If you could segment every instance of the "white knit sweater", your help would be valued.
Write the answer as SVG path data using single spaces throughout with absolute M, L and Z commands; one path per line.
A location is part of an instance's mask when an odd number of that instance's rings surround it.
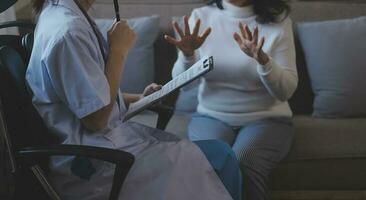
M 277 24 L 258 24 L 252 6 L 244 7 L 237 7 L 223 1 L 224 5 L 224 10 L 220 10 L 215 6 L 207 6 L 200 8 L 194 10 L 190 18 L 190 24 L 193 30 L 194 23 L 198 18 L 202 20 L 201 31 L 208 27 L 212 27 L 212 32 L 201 48 L 196 51 L 194 56 L 187 58 L 180 52 L 172 73 L 174 77 L 186 70 L 196 62 L 201 56 L 213 56 L 215 64 L 214 69 L 203 78 L 199 87 L 199 95 L 198 93 L 199 104 L 197 110 L 200 113 L 216 118 L 233 126 L 244 126 L 249 122 L 270 117 L 291 117 L 292 113 L 287 102 L 287 101 L 293 94 L 297 86 L 298 80 L 296 65 L 296 61 L 295 50 L 291 20 L 288 18 L 282 22 Z M 266 40 L 263 49 L 271 58 L 269 63 L 263 66 L 242 52 L 233 38 L 233 33 L 236 32 L 240 33 L 239 26 L 239 22 L 244 22 L 253 30 L 256 25 L 259 25 L 259 37 L 264 36 Z

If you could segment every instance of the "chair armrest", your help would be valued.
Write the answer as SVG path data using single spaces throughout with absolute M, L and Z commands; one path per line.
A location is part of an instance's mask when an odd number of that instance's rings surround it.
M 13 27 L 26 28 L 24 29 L 34 30 L 35 28 L 35 24 L 27 22 L 21 21 L 8 21 L 10 22 L 6 22 L 0 23 L 0 29 L 8 28 Z
M 124 181 L 128 173 L 134 162 L 134 156 L 130 153 L 118 150 L 108 149 L 104 148 L 87 146 L 71 145 L 56 145 L 58 146 L 40 147 L 31 147 L 22 149 L 18 152 L 20 156 L 25 163 L 29 167 L 36 165 L 39 160 L 46 157 L 55 156 L 80 156 L 92 158 L 101 160 L 109 162 L 116 164 L 112 187 L 109 200 L 117 200 Z
M 161 130 L 165 130 L 166 127 L 172 116 L 174 112 L 174 108 L 170 106 L 165 105 L 161 103 L 159 103 L 154 105 L 151 107 L 147 109 L 151 111 L 152 111 L 158 114 L 158 117 L 157 128 Z

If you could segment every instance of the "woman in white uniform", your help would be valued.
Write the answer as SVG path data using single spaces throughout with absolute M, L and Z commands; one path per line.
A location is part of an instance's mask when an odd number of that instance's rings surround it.
M 38 16 L 33 50 L 26 76 L 27 82 L 33 94 L 33 103 L 51 132 L 57 135 L 63 144 L 86 145 L 117 149 L 132 153 L 136 160 L 126 179 L 120 194 L 120 199 L 131 200 L 158 200 L 162 199 L 187 200 L 215 199 L 228 200 L 232 198 L 208 161 L 205 156 L 196 145 L 186 140 L 179 140 L 172 135 L 134 123 L 122 123 L 121 120 L 129 104 L 161 88 L 155 84 L 148 86 L 143 95 L 135 95 L 121 94 L 119 90 L 120 78 L 123 72 L 123 64 L 129 49 L 133 46 L 136 36 L 124 21 L 114 23 L 108 34 L 108 43 L 103 40 L 93 21 L 85 12 L 95 0 L 37 0 L 33 3 Z M 114 169 L 113 165 L 103 162 L 79 160 L 73 157 L 62 157 L 53 159 L 51 166 L 52 171 L 50 178 L 63 199 L 107 199 L 111 187 Z

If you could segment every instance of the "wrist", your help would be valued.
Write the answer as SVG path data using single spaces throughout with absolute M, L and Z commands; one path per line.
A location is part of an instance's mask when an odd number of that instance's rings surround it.
M 145 96 L 142 92 L 142 94 L 137 95 L 136 100 L 137 101 L 138 101 L 145 97 Z
M 182 51 L 183 55 L 188 58 L 192 57 L 193 55 L 194 57 L 194 51 L 190 52 L 186 52 Z
M 270 60 L 269 56 L 265 53 L 264 52 L 262 53 L 258 56 L 257 61 L 260 65 L 264 65 L 268 64 Z
M 128 51 L 124 49 L 123 48 L 110 46 L 109 50 L 109 54 L 114 55 L 112 56 L 126 57 L 128 53 Z
M 127 54 L 127 53 L 123 51 L 110 48 L 109 50 L 109 54 L 107 55 L 111 58 L 116 59 L 123 61 L 126 58 Z

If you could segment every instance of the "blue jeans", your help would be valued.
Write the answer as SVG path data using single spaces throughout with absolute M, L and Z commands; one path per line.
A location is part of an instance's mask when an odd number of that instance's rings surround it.
M 188 130 L 188 135 L 191 141 L 210 140 L 220 140 L 225 142 L 232 147 L 239 161 L 243 177 L 243 199 L 250 200 L 264 200 L 269 199 L 269 190 L 267 184 L 270 173 L 287 154 L 290 148 L 294 134 L 292 120 L 289 118 L 271 118 L 255 121 L 243 127 L 233 127 L 217 119 L 199 114 L 195 114 L 190 122 Z
M 242 195 L 242 178 L 239 163 L 235 155 L 230 146 L 223 142 L 219 140 L 202 140 L 200 141 L 196 141 L 194 142 L 201 150 L 205 155 L 207 159 L 216 172 L 223 184 L 234 200 L 240 200 Z

